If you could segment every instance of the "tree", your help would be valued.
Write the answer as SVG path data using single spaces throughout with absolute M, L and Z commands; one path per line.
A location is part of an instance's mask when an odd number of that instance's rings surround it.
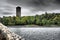
M 20 18 L 16 16 L 15 21 L 16 23 L 14 24 L 19 25 L 20 23 Z

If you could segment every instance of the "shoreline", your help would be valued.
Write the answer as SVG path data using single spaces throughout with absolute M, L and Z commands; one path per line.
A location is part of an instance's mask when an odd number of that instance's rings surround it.
M 9 27 L 15 28 L 13 27 L 18 28 L 39 28 L 44 27 L 49 28 L 50 27 L 55 28 L 56 27 L 60 27 L 60 26 L 55 25 L 45 26 L 33 25 L 16 25 L 12 26 L 6 26 Z

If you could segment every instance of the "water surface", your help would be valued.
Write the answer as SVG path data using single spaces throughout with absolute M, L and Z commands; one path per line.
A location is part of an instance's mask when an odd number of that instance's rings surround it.
M 10 27 L 9 27 L 11 32 L 14 32 L 19 35 L 23 37 L 27 40 L 60 40 L 60 28 L 58 27 L 59 28 L 55 27 L 52 28 L 51 26 L 51 28 L 49 27 L 45 28 L 47 27 L 42 28 L 44 27 L 35 27 L 37 28 L 33 27 L 35 28 L 31 27 L 33 28 L 27 28 L 29 27 L 24 28 L 18 27 L 19 28 L 13 27 L 14 28 Z

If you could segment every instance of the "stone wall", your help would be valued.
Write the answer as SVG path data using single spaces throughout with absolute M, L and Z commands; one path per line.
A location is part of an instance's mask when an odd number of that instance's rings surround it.
M 7 29 L 7 27 L 0 23 L 0 40 L 25 40 L 25 39 L 18 35 L 13 32 L 13 34 L 9 29 L 8 27 Z

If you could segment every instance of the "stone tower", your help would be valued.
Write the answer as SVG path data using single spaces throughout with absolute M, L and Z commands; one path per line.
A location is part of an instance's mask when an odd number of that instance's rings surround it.
M 21 17 L 21 7 L 17 6 L 16 9 L 16 16 Z

